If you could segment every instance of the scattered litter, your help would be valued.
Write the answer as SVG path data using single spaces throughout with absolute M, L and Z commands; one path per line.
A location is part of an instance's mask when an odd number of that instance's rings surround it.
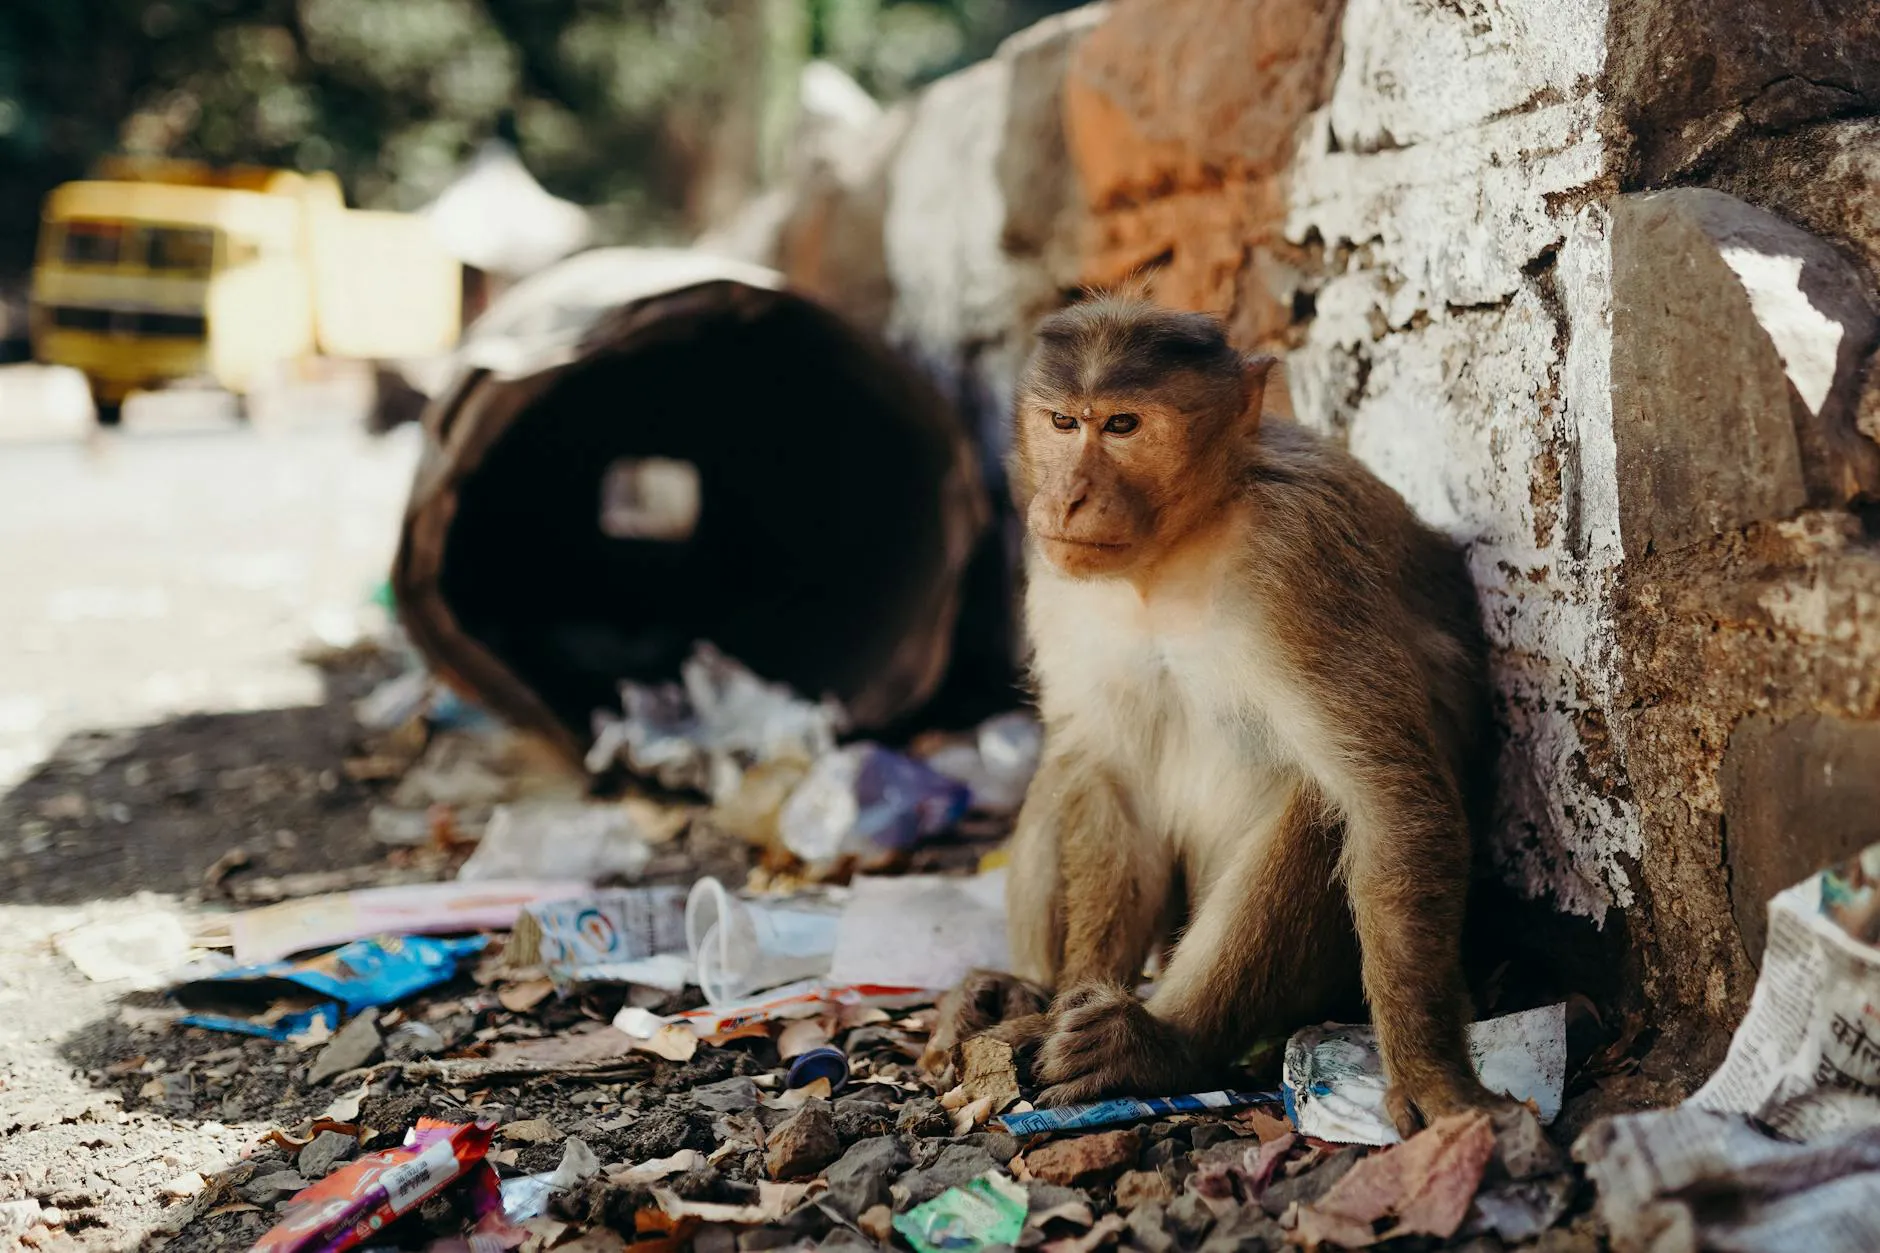
M 812 866 L 827 865 L 846 855 L 870 857 L 907 850 L 924 839 L 949 829 L 965 812 L 972 795 L 966 785 L 906 756 L 872 743 L 856 743 L 820 756 L 783 806 L 778 821 L 781 840 L 791 852 Z
M 786 1089 L 799 1089 L 820 1081 L 826 1083 L 831 1092 L 840 1090 L 848 1081 L 850 1070 L 847 1057 L 840 1049 L 826 1045 L 808 1050 L 795 1057 L 787 1072 Z
M 172 913 L 152 910 L 127 916 L 99 919 L 58 935 L 55 947 L 93 982 L 127 981 L 131 989 L 148 990 L 164 987 L 175 973 L 202 955 L 193 946 L 180 920 Z
M 682 1024 L 700 1039 L 712 1039 L 754 1024 L 798 1019 L 857 1005 L 901 1007 L 925 1003 L 933 998 L 930 989 L 868 984 L 835 985 L 815 979 L 774 989 L 764 998 L 736 1005 L 712 1006 L 681 1012 L 662 1019 L 634 1006 L 624 1010 L 615 1018 L 615 1026 L 634 1037 L 647 1038 L 662 1025 Z
M 1281 1094 L 1274 1092 L 1214 1091 L 1206 1093 L 1154 1098 L 1119 1098 L 1084 1104 L 1005 1114 L 996 1120 L 1012 1135 L 1026 1135 L 1113 1126 L 1184 1113 L 1231 1110 L 1259 1103 L 1278 1103 Z
M 964 878 L 925 875 L 860 877 L 852 882 L 850 896 L 841 916 L 829 979 L 840 984 L 876 984 L 944 990 L 952 987 L 973 969 L 1005 969 L 1009 964 L 1005 917 L 1005 871 Z
M 1756 1250 L 1766 1253 L 1867 1253 L 1880 1248 L 1880 1125 L 1820 1137 L 1808 1143 L 1790 1143 L 1756 1129 L 1744 1115 L 1704 1110 L 1689 1103 L 1679 1108 L 1615 1116 L 1597 1122 L 1575 1142 L 1573 1153 L 1598 1189 L 1597 1208 L 1618 1253 L 1682 1253 L 1699 1249 Z
M 589 890 L 586 883 L 521 881 L 472 883 L 446 882 L 363 889 L 290 901 L 226 916 L 227 936 L 237 962 L 245 964 L 271 961 L 376 935 L 447 934 L 509 929 L 527 905 L 581 896 Z M 198 943 L 213 943 L 207 936 L 198 938 Z
M 488 1149 L 494 1124 L 486 1122 L 462 1125 L 421 1118 L 400 1147 L 370 1154 L 317 1181 L 287 1202 L 286 1216 L 254 1245 L 251 1253 L 299 1253 L 303 1250 L 334 1253 L 363 1243 L 387 1223 L 410 1210 L 479 1166 Z
M 704 1222 L 738 1225 L 759 1225 L 776 1223 L 798 1206 L 809 1193 L 811 1185 L 806 1183 L 782 1183 L 764 1181 L 757 1183 L 758 1199 L 754 1204 L 740 1205 L 685 1200 L 670 1190 L 654 1188 L 652 1195 L 661 1212 L 669 1219 L 695 1218 Z
M 799 698 L 785 685 L 768 683 L 703 641 L 681 667 L 681 683 L 652 686 L 622 683 L 623 717 L 598 712 L 594 719 L 595 738 L 585 761 L 590 772 L 601 773 L 617 761 L 668 789 L 701 792 L 721 803 L 736 795 L 745 770 L 758 763 L 785 759 L 810 763 L 833 749 L 847 718 L 834 700 L 812 703 Z
M 699 1168 L 706 1164 L 704 1156 L 696 1150 L 686 1149 L 669 1157 L 651 1160 L 627 1168 L 610 1171 L 607 1176 L 608 1182 L 616 1186 L 629 1186 L 653 1183 L 676 1174 L 682 1174 Z
M 1300 1209 L 1294 1238 L 1311 1250 L 1326 1242 L 1359 1249 L 1387 1239 L 1418 1234 L 1447 1238 L 1455 1233 L 1467 1216 L 1496 1143 L 1491 1117 L 1478 1111 L 1442 1118 L 1401 1144 L 1357 1162 L 1321 1199 Z
M 319 956 L 295 961 L 271 961 L 242 966 L 176 986 L 171 996 L 192 1012 L 180 1020 L 184 1024 L 284 1039 L 311 1029 L 316 1020 L 329 1030 L 337 1026 L 337 1016 L 326 1008 L 334 1003 L 349 1014 L 371 1006 L 389 1005 L 453 977 L 462 958 L 483 950 L 488 940 L 480 936 L 452 940 L 413 936 L 356 941 Z
M 972 807 L 985 812 L 1004 813 L 1016 812 L 1037 766 L 1042 752 L 1042 728 L 1033 716 L 1020 710 L 991 717 L 978 728 L 971 742 L 945 745 L 922 758 L 928 767 L 969 787 Z
M 527 967 L 542 966 L 560 985 L 593 982 L 639 983 L 676 991 L 690 981 L 690 964 L 684 957 L 687 889 L 678 887 L 642 887 L 583 893 L 574 898 L 532 905 L 525 911 L 506 954 L 507 961 Z
M 995 1170 L 975 1178 L 962 1187 L 954 1187 L 894 1218 L 892 1225 L 918 1253 L 950 1253 L 1014 1244 L 1024 1229 L 1028 1205 L 1027 1189 Z
M 684 906 L 684 941 L 696 968 L 696 979 L 708 1002 L 716 1006 L 743 1002 L 758 993 L 828 973 L 835 948 L 840 915 L 828 903 L 814 900 L 785 902 L 747 901 L 734 898 L 716 878 L 705 877 L 694 884 Z
M 495 806 L 474 852 L 457 872 L 461 882 L 486 882 L 533 878 L 597 882 L 615 878 L 637 880 L 652 859 L 652 850 L 631 813 L 621 805 L 569 800 L 542 799 Z
M 1337 1143 L 1388 1145 L 1400 1140 L 1385 1107 L 1386 1080 L 1373 1029 L 1367 1026 L 1328 1026 L 1297 1031 L 1287 1044 L 1283 1072 L 1283 1092 L 1289 1117 L 1302 1133 Z M 1566 1068 L 1565 1005 L 1559 1004 L 1473 1023 L 1467 1034 L 1472 1061 L 1486 1088 L 1535 1104 L 1541 1123 L 1551 1123 L 1561 1109 Z
M 1880 843 L 1775 895 L 1769 903 L 1767 938 L 1761 971 L 1746 1017 L 1735 1034 L 1723 1065 L 1688 1102 L 1698 1109 L 1752 1114 L 1779 1132 L 1796 1139 L 1810 1139 L 1855 1127 L 1880 1125 L 1880 953 L 1871 940 L 1880 921 Z

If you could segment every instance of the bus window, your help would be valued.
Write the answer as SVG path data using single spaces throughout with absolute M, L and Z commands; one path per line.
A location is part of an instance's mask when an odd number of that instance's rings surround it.
M 208 274 L 212 267 L 215 247 L 215 230 L 207 228 L 154 227 L 146 229 L 147 251 L 147 265 L 150 270 L 194 274 Z
M 76 265 L 108 266 L 117 265 L 127 228 L 124 223 L 74 219 L 65 222 L 62 257 L 65 262 Z

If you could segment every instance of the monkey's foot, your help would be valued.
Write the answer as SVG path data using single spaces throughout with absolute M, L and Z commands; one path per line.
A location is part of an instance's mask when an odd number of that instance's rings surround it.
M 1194 1071 L 1189 1044 L 1175 1029 L 1150 1014 L 1144 1004 L 1126 989 L 1106 984 L 1086 984 L 1066 991 L 1056 999 L 1049 1014 L 1049 1028 L 1033 1067 L 1034 1077 L 1047 1085 L 1037 1103 L 1047 1106 L 1079 1103 L 1114 1094 L 1167 1095 L 1183 1092 Z
M 1043 1015 L 1051 1000 L 1051 992 L 1037 984 L 1003 972 L 978 970 L 970 972 L 957 987 L 946 994 L 939 1003 L 938 1023 L 921 1058 L 921 1066 L 932 1074 L 940 1074 L 950 1064 L 955 1048 L 966 1039 L 989 1031 L 1017 1047 L 1030 1044 L 1043 1034 L 1045 1023 Z
M 1449 1115 L 1475 1109 L 1498 1113 L 1516 1108 L 1520 1104 L 1509 1097 L 1487 1090 L 1473 1074 L 1460 1075 L 1430 1068 L 1413 1074 L 1409 1079 L 1392 1083 L 1386 1091 L 1385 1101 L 1386 1109 L 1398 1133 L 1406 1139 L 1436 1120 Z

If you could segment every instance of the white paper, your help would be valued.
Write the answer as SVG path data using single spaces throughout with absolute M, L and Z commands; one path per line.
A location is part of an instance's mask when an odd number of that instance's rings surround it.
M 1851 937 L 1822 912 L 1823 873 L 1777 894 L 1770 902 L 1768 934 L 1762 968 L 1745 1020 L 1736 1032 L 1723 1065 L 1687 1103 L 1701 1109 L 1753 1114 L 1780 1132 L 1797 1139 L 1811 1139 L 1855 1127 L 1880 1125 L 1880 951 Z
M 1282 1070 L 1289 1109 L 1300 1132 L 1333 1142 L 1378 1145 L 1400 1141 L 1385 1106 L 1387 1083 L 1373 1028 L 1367 1026 L 1330 1026 L 1300 1030 L 1289 1039 Z M 1559 1004 L 1473 1023 L 1467 1031 L 1472 1062 L 1487 1089 L 1535 1104 L 1540 1122 L 1547 1124 L 1560 1114 L 1566 1066 L 1565 1005 Z
M 974 968 L 1005 969 L 1009 966 L 1003 869 L 970 878 L 937 876 L 857 877 L 838 927 L 835 952 L 828 978 L 834 984 L 869 984 L 942 990 L 951 988 Z

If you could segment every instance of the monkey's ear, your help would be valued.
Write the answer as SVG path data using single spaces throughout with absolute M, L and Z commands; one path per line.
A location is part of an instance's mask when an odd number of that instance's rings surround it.
M 1277 363 L 1277 359 L 1269 355 L 1247 355 L 1242 358 L 1243 419 L 1257 427 L 1262 416 L 1264 396 L 1270 372 Z

